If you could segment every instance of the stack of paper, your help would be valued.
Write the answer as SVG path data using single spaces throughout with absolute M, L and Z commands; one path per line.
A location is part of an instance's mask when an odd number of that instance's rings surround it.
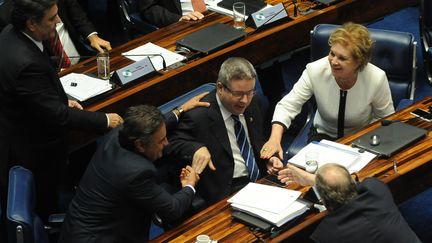
M 377 156 L 376 155 L 367 151 L 359 152 L 359 149 L 353 148 L 349 146 L 326 140 L 322 140 L 319 142 L 312 142 L 303 148 L 294 156 L 287 161 L 299 167 L 304 169 L 306 167 L 305 154 L 312 151 L 319 153 L 318 162 L 318 167 L 328 163 L 336 163 L 341 165 L 345 167 L 352 173 L 360 171 L 363 168 L 373 159 Z
M 139 61 L 147 57 L 146 55 L 158 54 L 163 56 L 165 60 L 167 66 L 169 66 L 186 59 L 186 57 L 156 45 L 150 42 L 145 44 L 122 54 L 126 57 L 134 61 Z M 151 61 L 156 70 L 163 70 L 163 62 L 161 56 L 149 56 Z
M 228 200 L 228 201 L 234 209 L 247 213 L 262 219 L 278 227 L 284 224 L 290 220 L 304 213 L 308 208 L 305 204 L 295 200 L 297 200 L 301 193 L 298 191 L 272 186 L 254 183 L 249 183 L 249 184 Z
M 60 80 L 64 89 L 67 94 L 80 101 L 84 101 L 99 94 L 100 94 L 112 89 L 112 85 L 106 80 L 102 80 L 98 78 L 91 77 L 87 75 L 83 74 L 73 73 L 64 76 L 60 78 Z

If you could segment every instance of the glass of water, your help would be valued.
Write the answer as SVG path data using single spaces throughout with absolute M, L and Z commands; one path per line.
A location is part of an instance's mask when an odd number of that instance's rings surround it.
M 305 170 L 310 173 L 315 173 L 318 168 L 318 159 L 319 155 L 318 152 L 314 151 L 309 151 L 305 153 L 305 157 L 306 165 Z
M 233 5 L 233 11 L 234 23 L 233 27 L 237 29 L 241 30 L 245 29 L 245 13 L 246 7 L 244 2 L 235 2 Z

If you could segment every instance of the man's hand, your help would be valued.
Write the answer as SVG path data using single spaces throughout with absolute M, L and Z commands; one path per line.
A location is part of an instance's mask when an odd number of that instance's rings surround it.
M 204 16 L 202 13 L 195 11 L 196 12 L 191 12 L 183 16 L 178 20 L 180 21 L 184 21 L 184 20 L 188 21 L 192 20 L 194 21 L 199 20 L 205 17 Z
M 71 108 L 76 108 L 80 110 L 83 110 L 83 108 L 77 101 L 73 100 L 68 100 L 68 106 Z
M 200 100 L 210 92 L 204 92 L 190 99 L 186 102 L 180 106 L 185 112 L 197 107 L 201 106 L 204 107 L 209 107 L 210 105 L 210 103 L 208 102 L 201 102 Z
M 199 174 L 203 173 L 202 172 L 205 168 L 208 165 L 210 169 L 214 171 L 216 169 L 212 162 L 210 153 L 206 147 L 201 147 L 194 153 L 192 161 L 192 166 L 197 173 Z
M 270 174 L 277 175 L 278 172 L 282 169 L 283 169 L 283 165 L 282 161 L 278 158 L 274 156 L 272 157 L 271 157 L 267 163 L 267 173 Z
M 109 51 L 112 49 L 110 44 L 111 43 L 107 41 L 103 39 L 102 39 L 96 34 L 89 36 L 88 39 L 90 43 L 90 45 L 100 53 L 106 52 L 105 51 L 105 50 Z
M 114 113 L 109 113 L 105 114 L 107 115 L 109 119 L 109 123 L 108 127 L 110 128 L 114 128 L 118 126 L 123 123 L 123 119 L 118 114 Z
M 198 173 L 190 166 L 186 166 L 186 168 L 182 168 L 182 170 L 180 176 L 180 180 L 183 188 L 184 187 L 187 185 L 190 185 L 194 187 L 199 180 L 200 179 Z
M 305 171 L 292 165 L 288 164 L 285 169 L 279 171 L 278 179 L 282 182 L 288 185 L 288 184 L 293 183 L 297 183 L 303 186 L 313 186 L 315 183 L 315 175 Z
M 280 142 L 275 141 L 271 139 L 269 139 L 263 146 L 260 153 L 262 159 L 268 159 L 272 157 L 273 155 L 278 154 L 276 155 L 280 158 L 283 158 L 283 150 L 281 146 Z

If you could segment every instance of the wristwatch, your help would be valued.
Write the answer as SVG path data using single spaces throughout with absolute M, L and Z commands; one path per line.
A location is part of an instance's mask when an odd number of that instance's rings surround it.
M 174 109 L 178 111 L 178 115 L 179 117 L 185 112 L 183 108 L 179 107 L 177 107 Z

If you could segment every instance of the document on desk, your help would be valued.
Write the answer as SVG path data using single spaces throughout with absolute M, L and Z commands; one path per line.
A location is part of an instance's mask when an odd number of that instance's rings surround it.
M 88 99 L 110 90 L 112 89 L 112 85 L 108 81 L 86 75 L 87 74 L 70 73 L 60 78 L 61 83 L 66 93 L 76 99 L 80 101 L 84 101 Z
M 300 192 L 279 187 L 255 183 L 250 183 L 238 192 L 232 197 L 227 201 L 230 203 L 258 209 L 272 213 L 279 213 L 286 209 L 290 205 L 300 196 Z
M 250 183 L 232 197 L 228 201 L 235 210 L 241 211 L 265 220 L 270 223 L 279 227 L 290 220 L 303 213 L 308 209 L 307 205 L 296 200 L 298 199 L 301 193 L 297 191 L 273 186 L 254 183 Z
M 233 13 L 232 9 L 228 9 L 218 6 L 218 3 L 222 2 L 222 0 L 205 0 L 205 3 L 208 9 L 215 12 L 225 15 L 233 17 Z M 272 5 L 267 4 L 265 8 L 271 7 Z M 248 15 L 246 13 L 245 20 L 248 18 Z
M 336 163 L 341 165 L 347 168 L 350 173 L 358 172 L 363 168 L 371 161 L 376 157 L 376 154 L 371 153 L 366 151 L 359 152 L 359 149 L 338 143 L 327 140 L 322 140 L 319 142 L 312 142 L 303 148 L 294 156 L 287 161 L 299 167 L 304 169 L 306 167 L 305 154 L 311 151 L 317 152 L 319 154 L 318 161 L 318 167 L 319 167 L 327 163 Z
M 186 59 L 186 57 L 154 44 L 150 42 L 121 54 L 134 61 L 139 61 L 147 57 L 152 54 L 158 54 L 162 55 L 165 60 L 167 66 L 169 66 L 182 61 Z M 150 59 L 155 69 L 159 71 L 163 69 L 163 59 L 159 56 L 151 56 Z

